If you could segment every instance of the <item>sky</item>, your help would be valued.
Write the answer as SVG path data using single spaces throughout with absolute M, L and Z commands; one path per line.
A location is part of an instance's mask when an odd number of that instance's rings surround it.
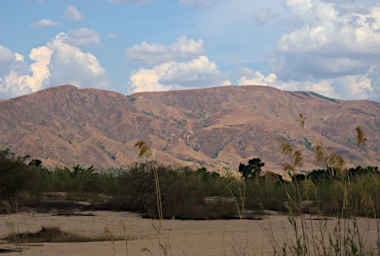
M 270 86 L 285 90 L 313 91 L 325 96 L 342 99 L 365 99 L 380 101 L 380 2 L 376 0 L 267 0 L 263 1 L 241 0 L 0 0 L 0 99 L 19 96 L 57 85 L 72 84 L 82 88 L 96 88 L 117 91 L 128 95 L 136 92 L 202 88 L 229 85 L 257 85 Z

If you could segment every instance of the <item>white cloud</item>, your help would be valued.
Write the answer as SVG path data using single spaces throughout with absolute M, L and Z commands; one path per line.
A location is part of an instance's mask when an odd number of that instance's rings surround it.
M 3 62 L 3 63 L 8 62 L 12 60 L 13 60 L 14 56 L 14 54 L 8 49 L 0 45 L 0 63 Z
M 50 74 L 47 68 L 48 63 L 49 63 L 52 51 L 46 47 L 41 47 L 32 50 L 29 55 L 29 57 L 34 63 L 30 65 L 28 74 L 26 74 L 25 70 L 10 69 L 8 73 L 1 79 L 2 83 L 0 83 L 0 95 L 8 97 L 11 96 L 17 96 L 23 94 L 28 93 L 42 89 L 43 83 L 47 78 L 48 80 Z M 15 54 L 15 60 L 23 62 L 23 58 L 19 54 Z
M 44 82 L 48 80 L 50 76 L 49 70 L 47 67 L 49 63 L 52 54 L 52 50 L 47 47 L 43 46 L 43 47 L 32 49 L 28 57 L 34 62 L 30 66 L 29 74 L 20 74 L 14 71 L 11 71 L 10 74 L 5 77 L 6 84 L 12 87 L 12 92 L 17 94 L 21 93 L 22 94 L 37 91 L 43 88 Z
M 100 39 L 98 33 L 94 30 L 86 28 L 79 28 L 81 29 L 72 30 L 67 33 L 62 32 L 60 33 L 56 36 L 56 40 L 58 40 L 65 43 L 66 44 L 71 45 L 77 47 L 83 47 L 87 46 L 96 45 L 100 43 Z
M 45 46 L 40 47 L 32 49 L 29 55 L 29 57 L 34 63 L 30 65 L 30 69 L 31 75 L 24 75 L 19 78 L 19 84 L 24 88 L 28 87 L 31 88 L 31 91 L 36 91 L 42 89 L 45 81 L 49 79 L 50 75 L 50 72 L 48 68 L 53 52 L 53 50 Z
M 232 85 L 231 81 L 227 80 L 223 80 L 225 81 L 222 81 L 220 85 L 223 86 L 228 86 Z
M 61 40 L 61 33 L 53 41 L 47 44 L 48 47 L 53 50 L 53 53 L 51 61 L 49 65 L 49 69 L 51 73 L 51 84 L 60 84 L 69 83 L 74 84 L 80 87 L 91 87 L 104 88 L 108 86 L 105 76 L 105 71 L 98 61 L 96 57 L 90 53 L 82 52 L 80 49 Z
M 85 46 L 96 45 L 100 43 L 100 39 L 98 33 L 94 30 L 86 28 L 79 28 L 81 29 L 71 30 L 68 34 L 62 33 L 61 32 L 60 40 L 64 41 L 69 44 L 75 46 L 80 47 Z
M 367 76 L 355 75 L 350 75 L 348 76 L 343 76 L 343 77 L 320 80 L 315 82 L 311 81 L 279 81 L 276 87 L 280 89 L 287 90 L 292 90 L 313 91 L 328 97 L 344 99 L 373 99 L 373 90 L 371 80 Z
M 299 91 L 312 91 L 323 95 L 329 97 L 344 99 L 373 99 L 374 91 L 373 84 L 368 74 L 364 75 L 351 75 L 327 79 L 321 79 L 316 81 L 310 80 L 297 81 L 293 80 L 284 81 L 279 79 L 274 73 L 271 73 L 266 76 L 259 72 L 254 72 L 248 69 L 245 74 L 238 81 L 238 85 L 265 85 L 277 88 L 282 90 Z M 380 85 L 379 90 L 380 92 Z
M 163 91 L 173 89 L 175 88 L 175 86 L 169 85 L 163 85 L 159 82 L 160 78 L 160 77 L 157 71 L 152 69 L 140 69 L 139 71 L 134 74 L 130 77 L 130 86 L 133 92 L 157 91 Z
M 346 13 L 351 12 L 367 13 L 368 8 L 374 6 L 378 4 L 378 0 L 362 0 L 358 1 L 352 0 L 349 1 L 345 0 L 324 0 L 329 3 L 333 3 L 335 8 L 340 12 Z
M 83 19 L 84 17 L 83 15 L 75 6 L 71 5 L 69 6 L 68 6 L 64 13 L 65 17 L 74 21 L 78 21 Z
M 0 45 L 0 97 L 6 97 L 10 96 L 12 91 L 17 91 L 12 85 L 18 78 L 18 72 L 24 72 L 26 68 L 24 62 L 24 58 L 21 54 L 15 53 L 4 47 Z
M 18 53 L 15 53 L 14 57 L 15 55 L 15 60 L 19 62 L 24 62 L 24 56 Z
M 198 40 L 188 39 L 184 36 L 177 39 L 174 43 L 168 46 L 163 45 L 159 44 L 150 44 L 146 42 L 143 42 L 140 44 L 127 49 L 127 57 L 132 60 L 138 62 L 148 65 L 155 65 L 166 62 L 170 61 L 187 60 L 202 55 L 203 51 L 203 40 Z
M 151 91 L 158 91 L 174 89 L 193 88 L 199 88 L 217 85 L 225 85 L 231 83 L 228 81 L 224 81 L 221 79 L 221 75 L 215 63 L 211 61 L 205 56 L 201 56 L 188 62 L 174 62 L 174 61 L 165 63 L 155 66 L 151 69 L 141 69 L 134 73 L 130 78 L 130 87 L 134 92 Z
M 277 48 L 273 55 L 272 62 L 272 67 L 275 72 L 282 79 L 302 80 L 308 78 L 325 79 L 330 78 L 334 78 L 347 75 L 358 75 L 366 73 L 373 65 L 377 65 L 380 54 L 380 7 L 376 6 L 368 8 L 365 14 L 358 12 L 340 12 L 337 6 L 337 1 L 330 3 L 319 0 L 287 0 L 286 3 L 288 7 L 298 19 L 298 23 L 303 24 L 295 30 L 282 36 Z
M 90 53 L 83 52 L 77 47 L 68 43 L 66 39 L 67 35 L 64 33 L 59 33 L 56 37 L 45 45 L 35 48 L 30 51 L 29 58 L 33 63 L 28 66 L 25 62 L 23 56 L 17 53 L 13 54 L 10 50 L 0 46 L 0 60 L 2 59 L 7 62 L 3 66 L 0 62 L 0 97 L 12 97 L 36 91 L 53 85 L 66 84 L 74 84 L 80 87 L 90 87 L 105 88 L 109 86 L 105 75 L 105 71 L 98 61 L 96 57 Z
M 376 99 L 373 94 L 374 90 L 373 86 L 372 81 L 367 75 L 349 75 L 347 76 L 341 77 L 333 79 L 332 84 L 335 90 L 337 96 L 347 99 Z
M 2 77 L 6 75 L 12 70 L 14 70 L 19 72 L 23 70 L 24 70 L 25 66 L 24 60 L 24 56 L 18 53 L 14 53 L 7 48 L 3 46 L 0 45 L 0 77 Z
M 333 98 L 342 98 L 337 96 L 334 88 L 332 85 L 332 81 L 326 80 L 322 80 L 317 82 L 309 81 L 289 81 L 283 82 L 285 81 L 280 81 L 276 82 L 274 87 L 275 87 L 282 90 L 297 91 L 312 91 L 325 96 Z
M 48 19 L 43 19 L 39 20 L 40 21 L 34 23 L 33 25 L 37 27 L 53 27 L 58 25 L 61 23 Z
M 250 72 L 252 74 L 247 75 L 243 75 L 238 81 L 238 85 L 270 85 L 277 80 L 277 76 L 276 75 L 272 73 L 267 76 L 266 76 L 259 72 L 252 73 Z
M 351 1 L 327 0 L 285 0 L 286 5 L 293 15 L 295 28 L 290 32 L 283 35 L 279 41 L 277 46 L 270 59 L 271 71 L 277 75 L 276 86 L 280 88 L 301 89 L 313 90 L 327 96 L 348 99 L 365 99 L 380 100 L 380 64 L 378 60 L 380 56 L 380 4 L 375 0 Z

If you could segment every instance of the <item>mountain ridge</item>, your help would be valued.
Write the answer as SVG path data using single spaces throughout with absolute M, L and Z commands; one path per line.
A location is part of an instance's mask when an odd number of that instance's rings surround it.
M 301 169 L 309 169 L 317 167 L 311 147 L 316 144 L 322 144 L 343 155 L 350 165 L 379 165 L 380 139 L 380 103 L 366 100 L 347 101 L 329 98 L 312 92 L 302 91 L 285 91 L 266 86 L 228 86 L 189 90 L 158 92 L 143 92 L 127 95 L 111 91 L 95 89 L 80 89 L 72 85 L 61 85 L 0 102 L 0 146 L 8 146 L 17 154 L 29 154 L 50 166 L 78 164 L 103 168 L 126 166 L 137 160 L 134 144 L 137 140 L 143 139 L 155 149 L 157 161 L 167 164 L 198 166 L 204 166 L 212 170 L 237 169 L 239 163 L 244 162 L 253 157 L 259 157 L 266 163 L 265 168 L 277 171 L 282 169 L 281 165 L 287 160 L 280 152 L 279 138 L 288 139 L 291 144 L 304 153 L 306 165 Z M 369 140 L 364 148 L 356 148 L 354 128 L 361 126 Z M 301 128 L 298 122 L 298 113 L 303 113 L 307 117 L 305 128 Z

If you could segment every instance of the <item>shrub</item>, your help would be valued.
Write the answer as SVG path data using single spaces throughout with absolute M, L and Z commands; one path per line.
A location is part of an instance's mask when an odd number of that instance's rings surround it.
M 174 168 L 160 165 L 155 167 L 159 175 L 163 213 L 163 217 L 168 218 L 182 218 L 202 219 L 224 217 L 231 216 L 231 214 L 236 215 L 236 209 L 231 207 L 231 203 L 227 206 L 222 204 L 216 205 L 206 205 L 205 198 L 209 196 L 229 196 L 228 192 L 225 187 L 226 179 L 203 170 L 194 171 L 186 168 Z M 152 169 L 154 162 L 136 164 L 124 171 L 120 178 L 120 191 L 113 202 L 118 199 L 120 209 L 143 212 L 145 216 L 149 217 L 158 218 L 157 214 L 156 201 L 154 187 L 154 177 Z
M 30 197 L 37 194 L 39 190 L 40 172 L 38 167 L 29 166 L 24 163 L 24 159 L 20 158 L 16 158 L 14 155 L 9 153 L 9 151 L 0 151 L 0 199 L 7 202 L 11 204 L 16 203 L 22 194 L 25 196 Z

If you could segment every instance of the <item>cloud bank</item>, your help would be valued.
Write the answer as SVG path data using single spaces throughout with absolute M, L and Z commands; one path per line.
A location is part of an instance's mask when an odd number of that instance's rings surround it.
M 59 33 L 54 39 L 44 45 L 31 50 L 28 57 L 32 64 L 27 64 L 23 55 L 13 52 L 3 46 L 0 46 L 0 98 L 17 96 L 37 91 L 54 85 L 65 84 L 73 84 L 82 87 L 108 88 L 108 82 L 105 75 L 105 70 L 99 63 L 96 57 L 90 53 L 84 52 L 78 47 L 73 44 L 67 39 L 71 37 L 65 33 Z
M 270 65 L 273 73 L 275 73 L 282 87 L 301 89 L 311 89 L 323 92 L 329 96 L 347 99 L 369 99 L 380 100 L 380 85 L 378 81 L 379 62 L 377 61 L 380 57 L 380 5 L 374 1 L 363 1 L 360 8 L 354 1 L 323 0 L 285 0 L 286 6 L 298 24 L 294 30 L 282 36 L 271 56 Z

